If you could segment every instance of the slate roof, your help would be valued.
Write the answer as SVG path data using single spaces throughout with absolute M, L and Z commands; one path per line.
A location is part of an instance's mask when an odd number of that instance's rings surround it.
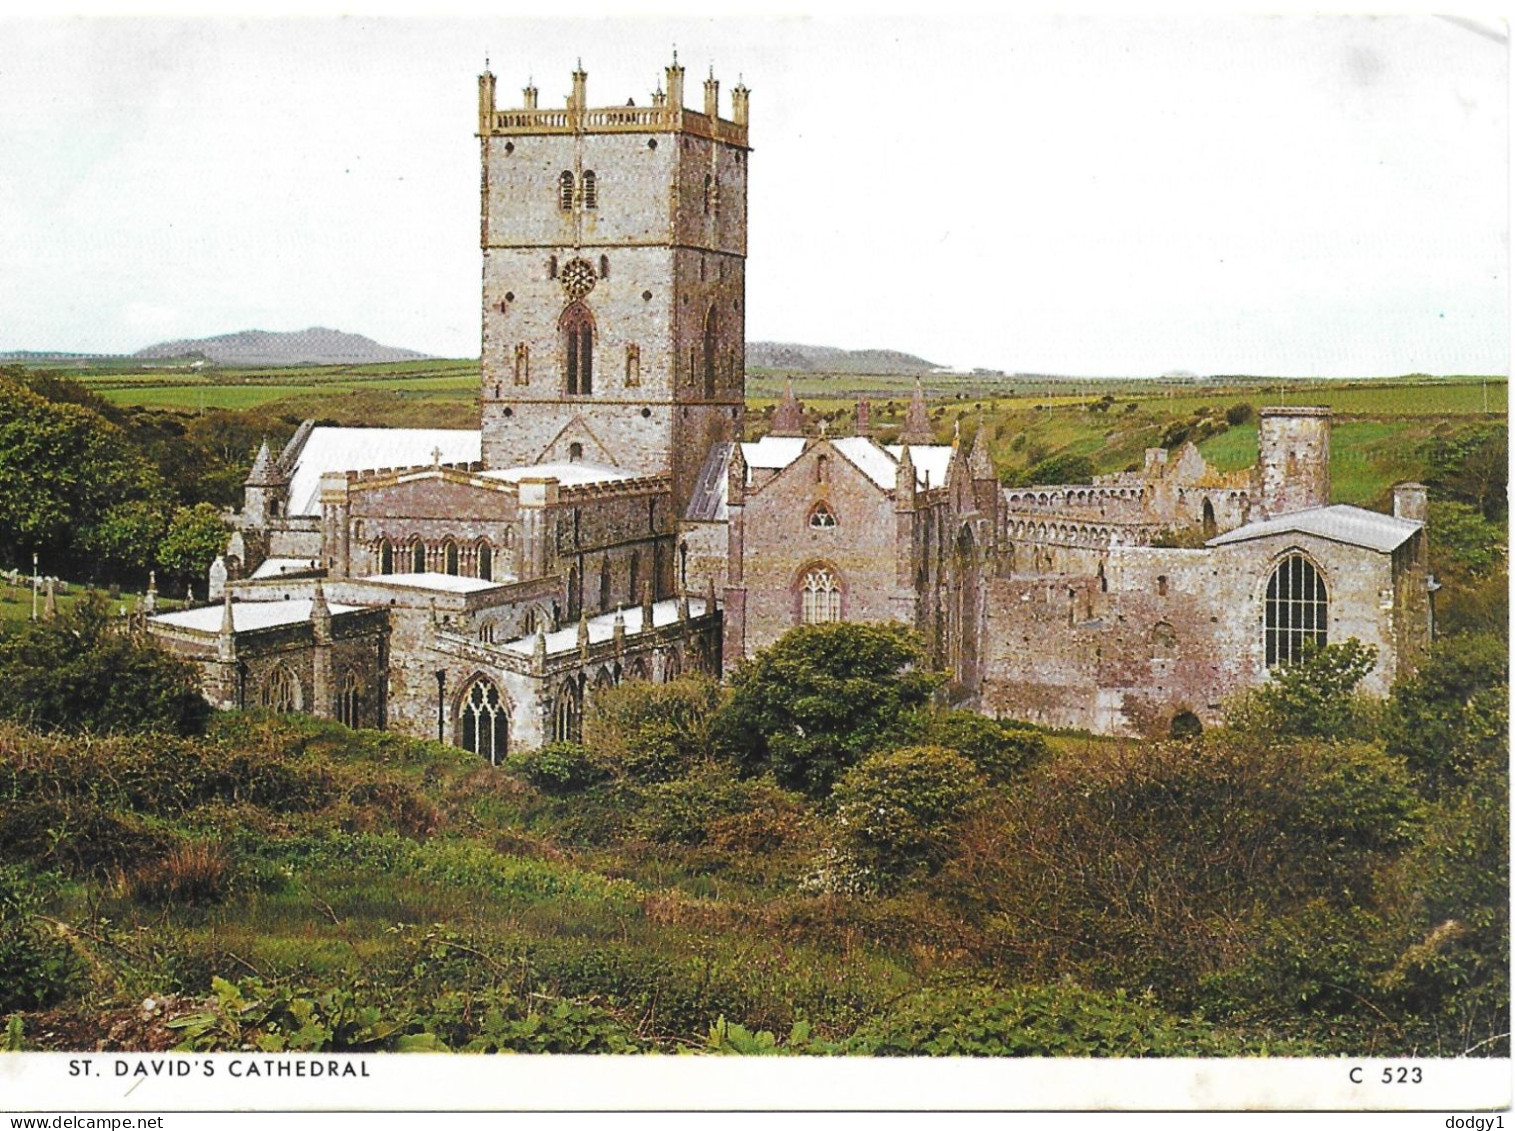
M 1385 553 L 1394 551 L 1422 527 L 1422 523 L 1348 505 L 1340 504 L 1307 509 L 1244 525 L 1208 541 L 1207 546 L 1227 545 L 1280 534 L 1301 533 Z
M 481 433 L 475 430 L 390 428 L 357 428 L 317 427 L 312 429 L 299 449 L 290 478 L 288 514 L 316 516 L 320 515 L 319 488 L 321 476 L 327 473 L 413 467 L 433 464 L 435 451 L 440 450 L 440 462 L 447 463 L 475 462 L 481 458 Z
M 312 602 L 309 598 L 292 600 L 236 602 L 231 604 L 234 631 L 239 632 L 310 621 Z M 224 615 L 224 604 L 218 603 L 191 609 L 163 614 L 150 618 L 152 623 L 213 634 L 219 633 Z M 346 613 L 361 611 L 361 607 L 328 602 L 328 608 L 333 617 Z

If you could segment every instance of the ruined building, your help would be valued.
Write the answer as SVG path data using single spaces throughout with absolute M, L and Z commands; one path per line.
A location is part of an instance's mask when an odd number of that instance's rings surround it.
M 1114 733 L 1163 727 L 1182 715 L 1213 722 L 1222 702 L 1316 642 L 1357 638 L 1379 649 L 1368 689 L 1382 693 L 1430 637 L 1423 487 L 1397 488 L 1394 516 L 1329 504 L 1329 422 L 1324 409 L 1264 409 L 1258 467 L 1239 475 L 1214 472 L 1194 448 L 1149 452 L 1144 469 L 1079 486 L 1002 489 L 984 438 L 938 444 L 918 388 L 901 432 L 880 442 L 861 403 L 852 436 L 808 435 L 801 406 L 787 392 L 766 437 L 743 443 L 748 91 L 738 84 L 722 119 L 717 80 L 705 81 L 702 111 L 685 107 L 684 70 L 674 62 L 648 104 L 590 108 L 582 69 L 564 108 L 542 109 L 529 86 L 518 109 L 498 109 L 493 74 L 479 78 L 482 366 L 478 431 L 302 427 L 281 453 L 259 451 L 223 557 L 211 568 L 212 605 L 153 617 L 151 631 L 202 667 L 206 695 L 220 707 L 261 706 L 441 738 L 490 758 L 575 735 L 596 691 L 626 679 L 667 680 L 685 672 L 722 673 L 798 624 L 842 620 L 903 622 L 918 630 L 954 701 L 996 714 Z

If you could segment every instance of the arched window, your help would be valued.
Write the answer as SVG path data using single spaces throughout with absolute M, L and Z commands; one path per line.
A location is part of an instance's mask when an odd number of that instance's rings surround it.
M 610 270 L 608 256 L 602 254 L 599 258 L 599 275 L 601 279 L 609 279 Z
M 392 574 L 394 570 L 394 556 L 392 544 L 386 539 L 382 539 L 379 544 L 378 550 L 379 566 L 379 572 L 385 575 Z
M 570 620 L 578 620 L 581 610 L 581 597 L 580 574 L 577 565 L 570 567 L 567 577 L 567 615 Z
M 1214 508 L 1209 498 L 1204 498 L 1202 510 L 1202 533 L 1206 540 L 1215 537 L 1217 528 L 1216 518 Z
M 677 649 L 670 649 L 664 659 L 663 682 L 670 682 L 680 677 L 682 670 L 681 658 Z
M 271 711 L 281 713 L 288 713 L 302 710 L 302 698 L 300 682 L 293 672 L 285 665 L 281 663 L 274 667 L 263 684 L 260 698 L 262 706 Z
M 522 636 L 527 636 L 532 635 L 536 632 L 537 624 L 537 615 L 535 609 L 527 608 L 522 615 L 520 631 Z
M 583 456 L 583 445 L 579 442 L 572 442 L 569 447 L 569 458 L 570 462 L 575 462 L 581 460 Z
M 571 395 L 586 395 L 592 393 L 594 324 L 588 310 L 581 303 L 573 303 L 563 313 L 560 324 L 564 362 L 564 375 L 566 391 Z
M 809 527 L 820 529 L 836 528 L 837 524 L 836 520 L 826 503 L 822 502 L 817 504 L 810 514 Z
M 607 558 L 602 559 L 599 577 L 599 608 L 602 613 L 610 608 L 611 590 L 611 574 L 608 556 Z
M 640 555 L 638 551 L 633 551 L 630 556 L 628 569 L 629 575 L 627 605 L 636 605 L 640 599 Z
M 1171 660 L 1177 657 L 1177 637 L 1174 627 L 1166 622 L 1159 622 L 1153 628 L 1150 641 L 1152 658 L 1156 660 Z
M 341 723 L 350 728 L 357 728 L 360 724 L 360 686 L 357 674 L 350 670 L 345 675 L 336 700 L 336 716 Z
M 477 575 L 479 579 L 492 581 L 493 553 L 491 545 L 487 542 L 481 542 L 477 549 Z
M 817 484 L 823 484 L 829 482 L 829 461 L 826 455 L 822 454 L 817 457 L 815 468 L 815 480 Z
M 566 211 L 571 210 L 573 206 L 574 188 L 574 178 L 571 171 L 565 170 L 560 173 L 558 181 L 558 193 L 559 209 Z
M 516 344 L 514 356 L 514 383 L 518 385 L 525 385 L 529 383 L 529 347 L 525 342 Z
M 559 693 L 553 715 L 553 733 L 554 741 L 564 742 L 577 740 L 579 736 L 579 708 L 578 691 L 571 681 L 564 684 Z
M 492 765 L 498 765 L 508 753 L 508 716 L 498 690 L 494 683 L 480 676 L 469 687 L 460 704 L 460 745 L 465 749 L 489 760 Z
M 496 627 L 493 621 L 486 621 L 478 626 L 477 637 L 481 643 L 491 644 L 495 643 L 496 635 Z
M 1296 662 L 1303 656 L 1307 642 L 1321 648 L 1327 644 L 1327 594 L 1323 580 L 1311 562 L 1301 554 L 1295 553 L 1285 558 L 1274 571 L 1269 581 L 1265 597 L 1264 624 L 1266 663 L 1268 667 Z
M 411 572 L 418 573 L 426 572 L 426 558 L 425 545 L 420 539 L 416 539 L 410 545 Z
M 704 395 L 707 399 L 714 397 L 716 388 L 716 364 L 717 338 L 716 307 L 712 304 L 705 316 L 703 334 L 703 375 Z
M 597 178 L 594 171 L 585 171 L 582 176 L 582 200 L 583 208 L 587 210 L 597 209 Z
M 558 258 L 554 255 L 548 257 L 548 275 L 550 279 L 557 279 L 558 275 Z
M 630 386 L 640 386 L 640 349 L 638 344 L 627 344 L 626 351 L 626 362 L 625 385 Z
M 456 576 L 459 572 L 459 553 L 457 544 L 448 539 L 443 548 L 444 570 L 447 574 Z
M 828 567 L 816 566 L 807 571 L 803 578 L 801 592 L 801 623 L 808 624 L 834 622 L 841 620 L 841 588 L 837 579 Z

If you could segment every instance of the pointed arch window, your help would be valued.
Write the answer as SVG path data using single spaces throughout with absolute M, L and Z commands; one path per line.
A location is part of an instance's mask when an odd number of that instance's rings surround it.
M 300 682 L 287 665 L 280 663 L 273 668 L 264 683 L 260 697 L 262 706 L 271 711 L 279 713 L 290 713 L 302 710 L 302 698 Z
M 599 608 L 601 612 L 609 611 L 611 600 L 611 575 L 609 558 L 602 558 L 599 576 Z
M 386 539 L 382 539 L 379 544 L 378 550 L 379 568 L 380 573 L 386 575 L 394 573 L 394 556 L 393 545 Z
M 555 706 L 553 732 L 555 742 L 577 741 L 579 735 L 579 703 L 577 687 L 570 681 L 561 688 Z
M 480 543 L 477 548 L 477 577 L 482 580 L 492 580 L 493 560 L 493 550 L 491 544 L 486 541 Z
M 714 398 L 716 387 L 717 331 L 716 307 L 712 304 L 708 310 L 704 321 L 703 334 L 703 379 L 704 397 Z
M 574 178 L 572 172 L 564 169 L 560 174 L 558 180 L 558 201 L 560 210 L 569 211 L 573 208 L 574 188 Z
M 629 387 L 640 386 L 640 349 L 638 344 L 627 344 L 626 351 L 626 361 L 625 384 Z
M 801 622 L 805 624 L 827 623 L 841 621 L 841 588 L 837 577 L 827 566 L 816 566 L 806 572 L 802 581 L 800 597 Z
M 345 675 L 336 700 L 336 716 L 341 723 L 350 728 L 357 728 L 360 724 L 361 689 L 357 674 L 350 670 Z
M 410 559 L 410 571 L 416 573 L 426 572 L 426 551 L 424 543 L 417 538 L 411 544 L 409 549 Z
M 582 203 L 585 210 L 597 210 L 597 176 L 593 170 L 583 172 L 582 179 Z
M 1324 647 L 1327 643 L 1328 598 L 1323 579 L 1313 564 L 1300 553 L 1292 553 L 1279 563 L 1269 580 L 1264 603 L 1264 640 L 1267 667 L 1297 662 L 1303 656 L 1307 646 Z
M 570 395 L 589 395 L 593 388 L 594 322 L 587 308 L 576 302 L 566 309 L 560 320 L 560 326 L 564 363 L 564 377 L 566 392 Z
M 529 377 L 530 359 L 529 346 L 523 342 L 516 345 L 514 353 L 514 384 L 523 385 L 529 384 Z
M 477 677 L 466 691 L 460 706 L 460 745 L 467 750 L 489 760 L 492 765 L 499 765 L 508 753 L 508 715 L 496 684 L 483 677 Z
M 627 605 L 635 605 L 640 599 L 640 555 L 638 551 L 633 551 L 630 556 L 628 573 L 629 577 Z
M 459 551 L 456 544 L 450 540 L 445 543 L 443 548 L 444 570 L 447 574 L 456 576 L 459 572 Z

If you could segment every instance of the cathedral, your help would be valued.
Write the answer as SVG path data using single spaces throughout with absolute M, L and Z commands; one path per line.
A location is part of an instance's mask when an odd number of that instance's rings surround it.
M 1378 649 L 1365 689 L 1381 695 L 1430 642 L 1434 583 L 1427 573 L 1424 487 L 1397 486 L 1392 515 L 1329 503 L 1329 412 L 1316 408 L 1262 409 L 1257 466 L 1235 474 L 1213 470 L 1194 447 L 1148 451 L 1144 467 L 1082 485 L 1002 488 L 984 436 L 939 443 L 918 385 L 898 434 L 880 435 L 860 401 L 850 435 L 809 434 L 801 406 L 787 389 L 766 436 L 743 440 L 749 90 L 736 85 L 723 119 L 716 78 L 704 81 L 702 111 L 685 106 L 684 69 L 674 62 L 648 103 L 591 108 L 580 68 L 564 108 L 541 108 L 531 85 L 517 108 L 498 108 L 493 74 L 478 79 L 482 355 L 479 430 L 301 427 L 281 452 L 260 449 L 209 584 L 212 604 L 152 617 L 149 631 L 200 667 L 205 695 L 217 707 L 297 711 L 449 742 L 496 763 L 509 751 L 575 738 L 595 694 L 624 680 L 665 681 L 693 671 L 719 677 L 799 624 L 841 621 L 904 622 L 918 633 L 952 703 L 996 715 L 1108 734 L 1159 733 L 1218 722 L 1224 700 L 1299 657 L 1307 645 L 1355 638 Z

